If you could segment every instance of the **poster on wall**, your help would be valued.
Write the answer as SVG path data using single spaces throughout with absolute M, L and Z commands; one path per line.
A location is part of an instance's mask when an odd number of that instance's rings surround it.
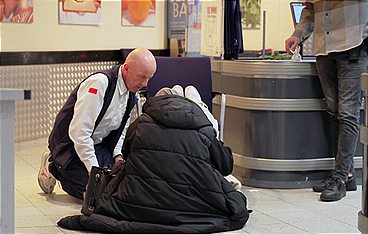
M 33 0 L 0 0 L 0 22 L 13 23 L 32 23 L 33 21 Z
M 260 29 L 261 21 L 261 0 L 240 0 L 240 5 L 242 16 L 242 25 L 243 29 L 255 30 L 259 30 Z
M 62 24 L 85 25 L 101 25 L 101 0 L 59 0 L 59 23 Z
M 202 1 L 201 14 L 201 54 L 206 56 L 221 57 L 223 54 L 223 25 L 224 27 L 223 20 L 224 22 L 223 15 L 223 4 L 222 0 L 216 0 L 212 1 Z
M 186 55 L 189 57 L 200 56 L 201 36 L 201 1 L 199 0 L 188 0 L 188 14 L 187 19 L 186 40 Z
M 167 2 L 168 22 L 168 35 L 169 39 L 184 39 L 185 37 L 185 33 L 187 17 L 187 1 L 185 0 L 170 0 Z
M 168 12 L 167 16 L 168 28 L 167 26 L 168 37 L 170 40 L 170 56 L 185 56 L 186 48 L 186 41 L 185 39 L 186 35 L 185 30 L 186 32 L 187 12 L 187 0 L 168 0 L 167 3 L 167 12 Z
M 122 24 L 124 26 L 135 26 L 154 27 L 156 22 L 155 23 L 156 15 L 156 0 L 121 0 Z

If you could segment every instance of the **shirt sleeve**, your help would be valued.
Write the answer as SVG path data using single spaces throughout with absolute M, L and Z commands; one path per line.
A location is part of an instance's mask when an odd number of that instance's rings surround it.
M 131 118 L 129 117 L 125 125 L 124 129 L 120 138 L 119 141 L 118 141 L 113 153 L 113 157 L 118 156 L 116 155 L 122 154 L 122 148 L 123 144 L 126 134 L 128 128 L 130 124 L 130 120 Z
M 73 117 L 69 127 L 69 136 L 74 143 L 74 147 L 78 155 L 88 171 L 90 171 L 93 166 L 99 166 L 96 155 L 95 156 L 94 142 L 92 138 L 95 123 L 103 105 L 104 97 L 105 92 L 108 86 L 108 79 L 106 75 L 99 73 L 88 77 L 80 86 L 77 93 L 77 100 L 75 104 Z
M 313 31 L 314 27 L 314 5 L 312 0 L 307 0 L 305 4 L 306 4 L 305 8 L 302 11 L 301 15 L 300 22 L 296 25 L 295 30 L 292 35 L 297 37 L 301 40 L 303 40 L 309 36 L 310 36 Z

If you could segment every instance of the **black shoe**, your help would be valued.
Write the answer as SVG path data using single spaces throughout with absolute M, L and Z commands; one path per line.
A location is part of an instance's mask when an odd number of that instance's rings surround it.
M 348 178 L 346 184 L 346 191 L 355 191 L 357 190 L 357 186 L 355 177 L 353 176 L 349 177 Z
M 330 181 L 322 192 L 320 198 L 321 201 L 336 201 L 341 199 L 346 196 L 346 188 L 345 183 L 338 178 L 334 177 L 332 177 L 331 181 Z
M 352 177 L 348 177 L 348 179 L 346 183 L 346 191 L 356 191 L 357 189 L 357 187 L 356 180 L 354 176 L 350 176 Z M 329 179 L 324 180 L 320 183 L 313 186 L 313 191 L 316 192 L 322 192 L 330 181 L 332 180 L 332 177 L 327 178 Z
M 316 192 L 322 192 L 332 179 L 332 176 L 324 180 L 318 184 L 314 185 L 313 187 L 313 191 Z

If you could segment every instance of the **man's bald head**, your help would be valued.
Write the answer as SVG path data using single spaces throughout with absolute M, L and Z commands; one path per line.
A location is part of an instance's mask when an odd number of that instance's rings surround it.
M 148 49 L 142 48 L 138 48 L 136 49 L 135 49 L 129 53 L 126 59 L 126 63 L 128 63 L 140 61 L 148 64 L 154 66 L 155 69 L 156 67 L 156 61 L 153 55 Z
M 127 57 L 125 62 L 122 66 L 122 72 L 124 81 L 129 91 L 136 92 L 140 89 L 146 86 L 149 80 L 154 74 L 157 68 L 156 61 L 152 53 L 147 49 L 141 48 L 137 48 L 130 52 Z

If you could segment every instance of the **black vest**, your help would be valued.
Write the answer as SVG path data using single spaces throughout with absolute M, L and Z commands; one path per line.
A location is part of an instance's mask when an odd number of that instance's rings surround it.
M 52 159 L 56 164 L 57 167 L 62 168 L 66 168 L 71 161 L 75 158 L 79 158 L 75 150 L 73 141 L 70 138 L 68 133 L 70 124 L 74 114 L 74 107 L 77 100 L 77 92 L 81 83 L 90 77 L 91 75 L 85 79 L 74 89 L 64 105 L 56 117 L 55 122 L 48 141 L 49 145 L 48 147 L 51 151 Z M 120 65 L 116 65 L 110 70 L 97 72 L 93 74 L 102 73 L 108 77 L 108 86 L 104 96 L 104 100 L 102 108 L 95 122 L 94 131 L 104 116 L 112 100 L 116 87 Z M 112 154 L 115 147 L 121 135 L 129 117 L 132 109 L 137 102 L 137 98 L 133 92 L 129 92 L 129 97 L 124 115 L 120 126 L 118 129 L 111 131 L 107 137 L 103 139 L 104 144 L 108 146 L 108 148 Z

